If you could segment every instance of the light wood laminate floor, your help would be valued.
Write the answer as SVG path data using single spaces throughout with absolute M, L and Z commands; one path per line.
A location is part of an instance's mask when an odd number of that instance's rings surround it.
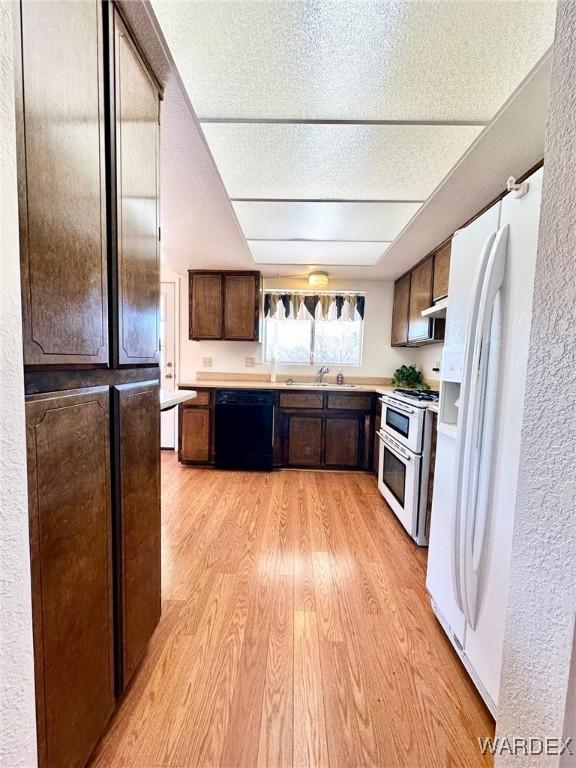
M 163 560 L 163 614 L 149 650 L 92 761 L 92 768 L 232 768 L 280 768 L 284 766 L 454 768 L 490 765 L 489 759 L 480 755 L 477 738 L 493 734 L 493 722 L 432 613 L 425 588 L 426 551 L 414 546 L 380 497 L 373 476 L 349 473 L 286 471 L 270 473 L 243 473 L 181 467 L 171 453 L 162 453 Z

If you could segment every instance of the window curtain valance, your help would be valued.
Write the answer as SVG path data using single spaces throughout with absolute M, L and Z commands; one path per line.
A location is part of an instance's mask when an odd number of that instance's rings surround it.
M 274 292 L 267 291 L 264 298 L 264 311 L 265 317 L 281 319 L 355 320 L 364 319 L 365 305 L 365 298 L 364 294 L 349 293 L 343 294 L 332 293 Z

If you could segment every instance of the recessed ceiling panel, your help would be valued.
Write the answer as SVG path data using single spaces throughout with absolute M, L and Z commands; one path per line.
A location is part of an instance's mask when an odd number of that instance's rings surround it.
M 239 198 L 347 199 L 356 200 L 423 200 L 431 193 L 481 131 L 481 127 L 443 126 L 232 124 L 204 124 L 203 130 L 230 197 Z
M 299 239 L 351 241 L 358 240 L 393 241 L 420 207 L 420 203 L 310 202 L 235 201 L 233 205 L 244 234 L 249 239 Z
M 257 264 L 265 264 L 323 265 L 346 265 L 369 266 L 375 264 L 390 243 L 340 242 L 320 242 L 252 241 L 248 240 L 248 245 Z
M 470 0 L 434 1 L 377 0 L 358 2 L 271 0 L 215 0 L 179 2 L 172 0 L 152 0 L 153 7 L 199 117 L 260 118 L 430 120 L 489 120 L 554 41 L 555 3 L 548 0 Z

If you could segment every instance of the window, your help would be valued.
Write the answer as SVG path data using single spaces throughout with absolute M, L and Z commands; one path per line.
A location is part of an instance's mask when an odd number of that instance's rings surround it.
M 360 366 L 362 357 L 363 322 L 365 299 L 364 294 L 323 294 L 285 293 L 276 291 L 265 293 L 265 361 L 271 361 L 273 354 L 278 362 L 297 364 L 322 364 Z

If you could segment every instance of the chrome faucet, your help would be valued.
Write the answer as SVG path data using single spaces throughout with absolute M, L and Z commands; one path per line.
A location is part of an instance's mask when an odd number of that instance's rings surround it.
M 321 384 L 324 376 L 325 375 L 329 372 L 329 368 L 325 366 L 322 366 L 318 371 L 316 377 L 316 382 L 317 384 Z

